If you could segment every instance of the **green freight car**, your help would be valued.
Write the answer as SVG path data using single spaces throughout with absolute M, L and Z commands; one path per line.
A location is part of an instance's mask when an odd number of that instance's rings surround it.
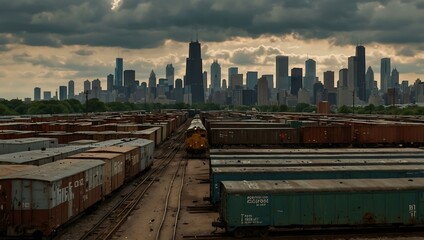
M 219 203 L 220 193 L 220 183 L 223 181 L 259 180 L 290 180 L 313 179 L 348 179 L 371 178 L 411 178 L 424 177 L 424 165 L 373 165 L 371 166 L 321 166 L 299 167 L 277 167 L 273 166 L 265 167 L 251 167 L 247 166 L 239 167 L 212 167 L 210 174 L 210 202 L 215 205 Z
M 222 181 L 221 205 L 219 211 L 219 221 L 213 222 L 213 226 L 222 228 L 238 237 L 242 237 L 246 235 L 266 235 L 269 229 L 284 228 L 317 228 L 321 227 L 330 228 L 374 227 L 405 226 L 420 226 L 424 224 L 424 178 L 399 178 L 391 179 L 300 180 L 274 181 Z

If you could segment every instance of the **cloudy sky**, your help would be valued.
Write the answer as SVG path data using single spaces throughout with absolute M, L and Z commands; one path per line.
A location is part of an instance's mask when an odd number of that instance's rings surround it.
M 317 61 L 317 75 L 322 80 L 324 71 L 331 70 L 337 73 L 340 68 L 347 67 L 347 58 L 355 53 L 355 45 L 361 42 L 366 48 L 366 64 L 374 69 L 375 77 L 379 82 L 380 61 L 381 57 L 390 57 L 393 65 L 400 73 L 400 79 L 412 82 L 424 76 L 424 0 L 381 0 L 377 1 L 355 0 L 156 0 L 0 0 L 0 98 L 10 99 L 15 98 L 33 97 L 33 88 L 39 86 L 44 91 L 55 91 L 59 85 L 66 85 L 71 78 L 76 82 L 76 92 L 82 91 L 82 81 L 99 78 L 106 89 L 106 76 L 114 71 L 115 57 L 124 57 L 124 69 L 136 69 L 136 79 L 146 81 L 152 69 L 156 72 L 158 78 L 164 77 L 166 63 L 172 63 L 176 71 L 176 78 L 182 78 L 185 71 L 185 59 L 188 53 L 188 42 L 192 39 L 193 33 L 197 31 L 202 47 L 203 69 L 209 72 L 213 59 L 218 59 L 221 65 L 223 78 L 227 79 L 228 67 L 239 66 L 239 74 L 257 70 L 261 74 L 275 74 L 275 55 L 286 55 L 290 57 L 290 68 L 303 67 L 306 59 L 311 58 Z

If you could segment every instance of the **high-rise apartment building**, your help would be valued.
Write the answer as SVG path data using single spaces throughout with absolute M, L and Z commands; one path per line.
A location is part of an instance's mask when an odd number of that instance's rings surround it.
M 210 69 L 211 77 L 211 85 L 212 91 L 219 91 L 221 88 L 221 68 L 219 62 L 218 64 L 218 60 L 214 60 L 212 64 L 211 65 L 211 71 Z
M 365 101 L 367 100 L 366 95 L 366 87 L 365 76 L 366 58 L 365 47 L 360 45 L 359 44 L 356 48 L 356 68 L 357 72 L 356 73 L 356 83 L 355 88 L 356 94 L 360 100 Z
M 73 80 L 70 80 L 68 83 L 68 99 L 73 99 L 75 96 L 75 84 Z
M 196 39 L 196 42 L 190 42 L 189 47 L 189 56 L 186 60 L 186 83 L 185 88 L 189 89 L 189 94 L 191 94 L 191 103 L 204 103 L 204 99 L 203 76 L 202 64 L 201 51 L 201 45 Z
M 313 91 L 313 86 L 316 81 L 316 63 L 313 59 L 309 59 L 305 61 L 305 76 L 303 85 L 304 86 L 302 87 L 311 92 Z
M 64 100 L 68 99 L 67 93 L 68 89 L 67 91 L 67 86 L 59 86 L 59 100 L 63 101 Z
M 118 88 L 122 86 L 123 84 L 123 58 L 116 58 L 115 75 L 115 87 Z
M 381 59 L 380 76 L 380 89 L 383 93 L 387 93 L 387 89 L 390 87 L 392 87 L 390 83 L 390 78 L 391 78 L 390 74 L 391 68 L 391 62 L 390 58 L 383 58 Z
M 290 86 L 288 74 L 289 74 L 289 60 L 288 56 L 276 56 L 276 84 L 277 92 L 282 89 L 287 90 L 289 90 Z
M 41 99 L 41 88 L 37 87 L 35 87 L 34 90 L 34 101 L 40 101 Z

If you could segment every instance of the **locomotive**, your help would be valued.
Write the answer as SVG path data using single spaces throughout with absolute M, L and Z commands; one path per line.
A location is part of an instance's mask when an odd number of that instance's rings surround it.
M 201 156 L 199 157 L 205 156 L 209 148 L 206 129 L 200 119 L 199 115 L 196 115 L 193 119 L 185 134 L 185 148 L 188 155 L 189 156 Z

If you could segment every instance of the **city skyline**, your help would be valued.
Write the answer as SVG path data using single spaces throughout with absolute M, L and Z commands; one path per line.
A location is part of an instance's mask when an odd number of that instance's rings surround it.
M 296 67 L 303 68 L 307 58 L 316 61 L 316 73 L 322 83 L 324 71 L 337 71 L 347 67 L 347 58 L 355 55 L 355 47 L 359 43 L 366 47 L 366 70 L 370 65 L 375 72 L 375 77 L 380 87 L 380 58 L 390 58 L 392 67 L 400 72 L 400 81 L 407 80 L 412 83 L 424 73 L 422 36 L 418 34 L 423 28 L 420 24 L 424 9 L 424 5 L 418 1 L 362 1 L 358 3 L 351 1 L 269 1 L 265 3 L 253 1 L 245 2 L 232 1 L 204 2 L 185 6 L 186 1 L 176 2 L 177 10 L 159 22 L 147 19 L 160 10 L 170 10 L 176 6 L 167 6 L 164 1 L 138 3 L 128 0 L 113 2 L 118 3 L 112 11 L 112 3 L 105 1 L 73 1 L 74 7 L 44 0 L 40 2 L 4 3 L 1 11 L 0 22 L 4 27 L 0 37 L 1 68 L 0 73 L 1 88 L 0 97 L 5 99 L 32 97 L 34 86 L 53 93 L 62 85 L 66 86 L 70 79 L 75 80 L 75 94 L 81 92 L 84 81 L 100 78 L 105 89 L 107 74 L 114 74 L 116 58 L 124 58 L 123 70 L 136 70 L 136 80 L 147 82 L 152 69 L 159 78 L 165 78 L 166 64 L 173 64 L 176 78 L 183 78 L 188 48 L 187 43 L 192 39 L 196 28 L 202 47 L 203 69 L 209 72 L 213 60 L 218 60 L 222 70 L 222 79 L 229 79 L 226 74 L 229 67 L 237 67 L 244 75 L 249 71 L 257 71 L 259 76 L 275 73 L 275 56 L 280 55 L 289 56 L 289 70 Z M 222 17 L 231 10 L 242 22 L 223 17 L 226 22 L 210 23 L 197 13 L 190 22 L 183 16 L 201 8 L 207 17 L 214 13 Z M 314 14 L 309 14 L 307 19 L 295 16 L 294 12 L 307 14 L 312 9 Z M 113 35 L 119 30 L 130 33 L 127 38 Z M 327 15 L 331 16 L 331 24 L 316 24 L 325 20 Z M 103 31 L 101 27 L 113 20 L 114 24 Z M 135 24 L 139 27 L 127 27 L 121 23 Z M 146 13 L 143 17 L 135 18 L 136 13 Z M 175 23 L 177 18 L 185 18 L 182 23 Z M 99 29 L 87 28 L 90 22 Z M 65 26 L 65 21 L 76 23 Z M 358 21 L 356 27 L 349 21 Z M 347 7 L 353 10 L 346 15 Z M 339 79 L 336 73 L 335 82 Z

